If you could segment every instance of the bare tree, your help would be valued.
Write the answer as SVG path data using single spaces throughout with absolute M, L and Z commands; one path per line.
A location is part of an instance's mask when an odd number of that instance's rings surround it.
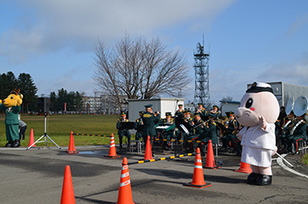
M 103 42 L 99 42 L 95 49 L 95 64 L 97 67 L 93 77 L 97 84 L 104 94 L 113 95 L 117 104 L 121 109 L 121 102 L 123 99 L 123 95 L 130 99 L 149 99 L 164 94 L 168 94 L 172 96 L 177 96 L 179 90 L 185 88 L 190 81 L 188 74 L 189 68 L 184 57 L 178 53 L 180 52 L 167 51 L 166 47 L 158 38 L 154 38 L 149 42 L 141 37 L 132 40 L 127 34 L 122 40 L 117 43 L 114 49 L 108 49 Z

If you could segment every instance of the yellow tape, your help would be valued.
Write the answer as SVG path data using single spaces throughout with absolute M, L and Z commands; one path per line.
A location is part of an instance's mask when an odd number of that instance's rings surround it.
M 176 158 L 175 157 L 175 156 L 171 156 L 170 159 Z
M 162 158 L 159 160 L 165 160 L 167 158 Z
M 141 163 L 144 163 L 144 161 L 138 161 L 139 165 Z
M 151 159 L 150 162 L 156 161 L 155 160 L 155 159 Z

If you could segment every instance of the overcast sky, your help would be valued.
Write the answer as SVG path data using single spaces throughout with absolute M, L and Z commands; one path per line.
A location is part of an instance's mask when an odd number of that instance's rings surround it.
M 308 86 L 308 0 L 260 0 L 256 1 L 238 0 L 158 0 L 154 1 L 138 0 L 54 0 L 50 1 L 38 0 L 0 0 L 0 72 L 5 73 L 11 70 L 17 78 L 20 73 L 28 73 L 32 76 L 37 87 L 39 96 L 64 88 L 68 91 L 74 91 L 85 92 L 89 95 L 94 95 L 95 84 L 92 77 L 96 68 L 94 64 L 94 48 L 99 39 L 111 47 L 127 33 L 131 36 L 143 36 L 147 38 L 158 37 L 171 50 L 179 50 L 186 58 L 191 67 L 190 76 L 194 77 L 193 60 L 193 53 L 198 42 L 202 42 L 202 38 L 204 34 L 205 50 L 210 52 L 210 97 L 212 102 L 216 103 L 224 97 L 231 97 L 238 102 L 246 90 L 246 85 L 255 81 L 266 82 L 276 82 L 280 81 L 293 84 Z M 193 100 L 194 84 L 194 78 L 183 96 L 188 100 Z

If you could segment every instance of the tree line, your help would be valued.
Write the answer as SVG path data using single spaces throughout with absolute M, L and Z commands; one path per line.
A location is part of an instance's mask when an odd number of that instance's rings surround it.
M 52 92 L 50 94 L 50 99 L 51 103 L 50 108 L 51 111 L 60 111 L 64 110 L 64 104 L 66 104 L 66 110 L 69 111 L 81 111 L 83 107 L 82 105 L 83 105 L 82 95 L 77 91 L 77 92 L 72 91 L 68 92 L 62 88 L 63 89 L 58 90 L 58 93 Z
M 8 72 L 6 74 L 4 73 L 3 72 L 0 76 L 0 99 L 5 99 L 10 93 L 12 91 L 15 89 L 20 89 L 20 93 L 23 94 L 22 112 L 24 112 L 37 109 L 37 98 L 36 94 L 38 89 L 37 88 L 30 74 L 24 73 L 19 74 L 18 78 L 16 78 L 13 72 Z
M 0 99 L 4 99 L 15 89 L 20 89 L 20 93 L 23 94 L 22 113 L 35 112 L 39 112 L 37 91 L 38 91 L 33 79 L 30 74 L 26 73 L 20 73 L 18 77 L 16 78 L 13 72 L 9 71 L 9 72 L 0 74 Z M 82 95 L 78 91 L 76 92 L 73 91 L 69 92 L 63 89 L 58 90 L 58 93 L 52 92 L 50 94 L 50 111 L 63 111 L 65 102 L 67 105 L 67 111 L 82 111 Z

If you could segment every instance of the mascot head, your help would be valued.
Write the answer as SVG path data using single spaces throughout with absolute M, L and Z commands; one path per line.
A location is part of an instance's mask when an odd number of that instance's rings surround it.
M 276 98 L 270 85 L 265 83 L 258 83 L 254 82 L 252 86 L 246 91 L 246 93 L 241 100 L 240 105 L 235 114 L 235 116 L 241 125 L 246 126 L 254 126 L 258 125 L 259 117 L 263 116 L 268 123 L 275 123 L 278 117 L 279 113 L 279 104 Z
M 23 95 L 18 92 L 20 92 L 19 88 L 18 90 L 14 89 L 7 98 L 2 101 L 3 105 L 7 107 L 10 107 L 19 106 L 23 103 L 22 102 Z

